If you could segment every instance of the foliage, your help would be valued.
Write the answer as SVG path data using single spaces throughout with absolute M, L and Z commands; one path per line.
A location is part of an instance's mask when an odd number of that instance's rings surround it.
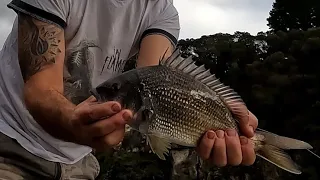
M 320 28 L 314 28 L 307 31 L 297 30 L 292 30 L 288 32 L 278 31 L 274 33 L 258 33 L 257 36 L 251 36 L 246 33 L 237 32 L 233 35 L 227 34 L 217 34 L 209 36 L 204 36 L 198 39 L 180 40 L 181 49 L 187 54 L 195 53 L 199 62 L 204 63 L 225 83 L 231 86 L 242 96 L 250 110 L 259 118 L 259 126 L 275 133 L 303 140 L 310 143 L 315 147 L 315 151 L 319 154 L 320 150 L 319 138 L 320 134 L 319 112 L 320 90 Z M 295 159 L 303 168 L 304 174 L 300 176 L 292 176 L 285 172 L 277 170 L 279 172 L 274 179 L 315 179 L 320 175 L 314 170 L 320 168 L 320 160 L 316 160 L 306 152 L 296 151 L 291 153 Z M 270 178 L 270 175 L 264 178 Z
M 277 30 L 287 31 L 293 29 L 297 29 L 306 30 L 310 28 L 319 27 L 320 25 L 320 0 L 303 0 L 305 1 L 297 0 L 275 0 L 272 10 L 270 12 L 270 17 L 266 20 L 268 20 L 268 25 L 272 30 L 279 31 Z
M 244 32 L 237 32 L 232 35 L 220 33 L 195 39 L 179 40 L 179 47 L 185 55 L 194 54 L 198 64 L 204 64 L 224 82 L 234 88 L 243 98 L 249 108 L 259 118 L 259 127 L 278 134 L 307 141 L 316 149 L 312 150 L 320 155 L 320 121 L 320 28 L 306 31 L 298 30 L 292 30 L 288 32 L 278 31 L 274 33 L 265 33 L 261 32 L 254 36 Z M 306 151 L 290 151 L 290 156 L 302 167 L 303 175 L 293 175 L 276 167 L 265 161 L 258 158 L 254 166 L 248 167 L 227 167 L 221 169 L 203 166 L 201 170 L 202 176 L 208 179 L 259 179 L 263 180 L 280 179 L 288 179 L 295 180 L 299 179 L 314 180 L 319 178 L 320 160 L 315 158 Z M 99 157 L 102 167 L 103 174 L 111 179 L 118 177 L 117 179 L 167 179 L 171 172 L 170 160 L 161 162 L 154 156 L 148 153 L 136 153 L 125 151 L 121 151 L 112 155 Z M 129 69 L 135 67 L 131 60 Z

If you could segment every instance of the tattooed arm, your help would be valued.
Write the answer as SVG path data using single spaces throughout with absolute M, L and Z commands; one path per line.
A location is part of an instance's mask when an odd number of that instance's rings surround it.
M 37 20 L 27 15 L 19 14 L 18 17 L 19 21 L 18 26 L 18 53 L 21 72 L 25 83 L 24 92 L 24 100 L 27 108 L 37 122 L 50 134 L 58 138 L 69 140 L 70 135 L 67 130 L 67 125 L 66 120 L 73 110 L 75 106 L 63 96 L 63 67 L 65 55 L 65 51 L 64 30 L 60 27 Z

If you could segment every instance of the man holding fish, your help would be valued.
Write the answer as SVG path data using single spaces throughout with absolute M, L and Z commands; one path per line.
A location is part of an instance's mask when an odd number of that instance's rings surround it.
M 18 179 L 22 177 L 26 179 L 40 178 L 57 179 L 69 179 L 73 176 L 85 179 L 95 179 L 99 173 L 100 168 L 96 159 L 91 153 L 92 149 L 101 151 L 117 145 L 123 140 L 125 129 L 125 124 L 133 120 L 134 115 L 131 110 L 122 108 L 119 102 L 113 101 L 98 103 L 94 97 L 90 95 L 90 90 L 106 80 L 121 73 L 127 60 L 138 52 L 137 67 L 157 65 L 160 57 L 168 58 L 176 47 L 180 29 L 178 12 L 173 5 L 171 0 L 126 0 L 95 1 L 85 0 L 78 1 L 70 0 L 14 0 L 7 6 L 15 11 L 18 15 L 11 32 L 0 54 L 0 163 L 0 179 Z M 235 129 L 211 131 L 205 132 L 197 147 L 197 152 L 202 159 L 209 161 L 218 166 L 233 165 L 252 165 L 256 158 L 252 143 L 247 139 L 253 136 L 258 123 L 257 119 L 247 108 L 242 109 L 248 114 L 239 119 L 241 132 L 244 136 L 239 137 Z

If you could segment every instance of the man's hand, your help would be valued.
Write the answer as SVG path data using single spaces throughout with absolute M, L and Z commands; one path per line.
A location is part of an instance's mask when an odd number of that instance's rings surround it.
M 95 98 L 91 96 L 86 100 L 78 105 L 75 109 L 69 121 L 69 126 L 68 128 L 73 135 L 77 143 L 89 146 L 99 151 L 108 148 L 113 147 L 117 145 L 123 140 L 125 129 L 125 124 L 132 119 L 133 113 L 129 110 L 121 110 L 121 105 L 117 102 L 112 101 L 103 103 L 98 103 Z
M 202 159 L 207 160 L 211 162 L 215 165 L 220 167 L 225 166 L 228 164 L 235 166 L 242 164 L 243 165 L 252 165 L 255 161 L 256 156 L 255 155 L 253 143 L 250 139 L 254 134 L 254 130 L 257 128 L 258 122 L 257 118 L 249 110 L 249 114 L 247 117 L 243 117 L 239 119 L 240 123 L 239 127 L 244 136 L 239 137 L 236 131 L 232 129 L 224 131 L 220 130 L 215 131 L 208 131 L 201 140 L 199 145 L 197 148 L 199 155 Z

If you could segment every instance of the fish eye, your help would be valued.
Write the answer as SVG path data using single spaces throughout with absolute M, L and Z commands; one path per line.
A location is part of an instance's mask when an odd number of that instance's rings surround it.
M 117 83 L 113 83 L 111 87 L 112 87 L 113 91 L 117 91 L 120 90 L 121 84 Z

